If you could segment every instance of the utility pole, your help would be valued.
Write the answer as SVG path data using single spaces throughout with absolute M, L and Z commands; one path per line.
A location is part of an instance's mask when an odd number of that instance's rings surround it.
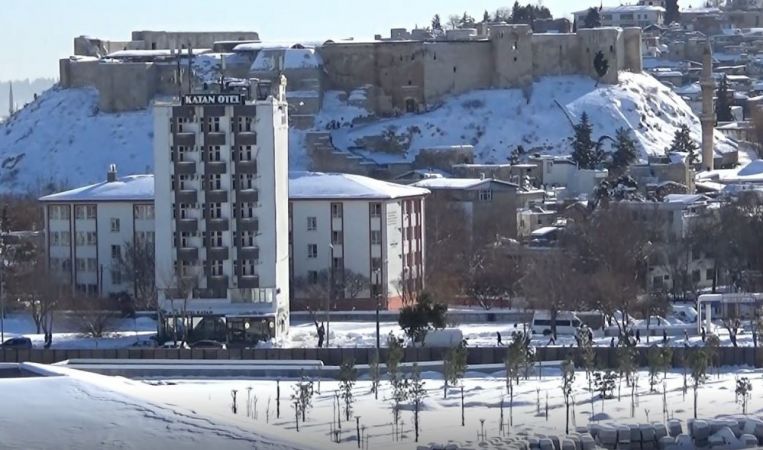
M 331 302 L 334 292 L 334 247 L 332 242 L 330 239 L 329 244 L 330 252 L 329 275 L 330 278 L 329 283 L 329 294 L 327 297 L 326 311 L 325 344 L 325 348 L 329 348 L 330 324 L 330 314 Z

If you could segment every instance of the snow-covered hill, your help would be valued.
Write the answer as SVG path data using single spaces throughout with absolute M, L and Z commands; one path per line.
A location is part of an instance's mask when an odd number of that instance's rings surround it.
M 393 143 L 386 151 L 402 155 L 403 159 L 411 160 L 420 149 L 435 146 L 466 144 L 474 145 L 478 161 L 485 163 L 505 163 L 512 151 L 520 145 L 529 153 L 566 154 L 570 152 L 569 140 L 573 133 L 571 121 L 577 122 L 584 112 L 588 114 L 594 129 L 594 139 L 606 135 L 613 137 L 620 126 L 632 129 L 643 160 L 649 155 L 662 155 L 670 144 L 677 128 L 684 123 L 690 126 L 692 137 L 699 143 L 701 139 L 701 124 L 686 102 L 648 74 L 621 73 L 621 85 L 597 85 L 593 79 L 581 76 L 546 77 L 534 83 L 528 99 L 520 89 L 475 91 L 449 99 L 440 107 L 426 114 L 409 115 L 359 126 L 345 126 L 333 132 L 333 143 L 343 149 L 365 145 L 369 151 L 379 139 L 368 138 L 382 136 Z M 331 108 L 324 108 L 322 123 L 337 120 L 346 124 L 356 113 L 357 107 L 333 103 Z M 733 150 L 733 144 L 720 133 L 716 133 L 717 151 L 724 152 Z M 399 153 L 394 150 L 395 146 L 404 150 Z M 382 159 L 391 160 L 388 153 Z M 372 158 L 376 156 L 363 152 Z
M 379 160 L 412 159 L 421 148 L 446 145 L 474 144 L 480 162 L 504 163 L 513 149 L 520 145 L 528 152 L 563 154 L 570 152 L 568 140 L 572 134 L 570 119 L 577 121 L 583 112 L 588 113 L 594 126 L 594 137 L 613 135 L 618 127 L 632 128 L 643 159 L 649 154 L 662 154 L 671 141 L 676 128 L 684 123 L 689 124 L 694 140 L 701 139 L 701 124 L 684 101 L 649 75 L 622 73 L 620 86 L 596 85 L 590 78 L 573 76 L 547 77 L 534 83 L 528 100 L 521 90 L 481 90 L 454 97 L 429 113 L 403 116 L 393 119 L 350 123 L 355 118 L 367 114 L 358 104 L 360 92 L 352 93 L 345 102 L 343 96 L 328 92 L 315 127 L 324 131 L 329 123 L 345 125 L 333 131 L 333 141 L 340 149 L 366 144 L 368 155 Z M 96 182 L 103 179 L 109 163 L 117 163 L 120 175 L 150 172 L 152 165 L 152 117 L 150 111 L 110 114 L 99 112 L 97 92 L 93 89 L 64 89 L 53 88 L 44 93 L 9 120 L 0 124 L 0 192 L 14 191 L 38 193 Z M 290 165 L 293 170 L 307 169 L 309 162 L 304 144 L 305 131 L 293 130 L 290 134 Z M 732 143 L 717 132 L 717 149 L 723 152 L 733 150 Z M 396 149 L 373 153 L 384 139 L 394 141 Z
M 115 114 L 102 113 L 98 111 L 98 95 L 96 89 L 65 89 L 53 88 L 45 92 L 6 122 L 0 123 L 0 191 L 9 191 L 43 193 L 55 189 L 74 187 L 104 179 L 108 164 L 116 163 L 121 174 L 142 173 L 152 170 L 152 117 L 149 111 L 143 111 Z

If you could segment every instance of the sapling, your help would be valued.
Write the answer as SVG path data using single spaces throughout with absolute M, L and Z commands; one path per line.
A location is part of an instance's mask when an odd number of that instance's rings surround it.
M 666 353 L 660 348 L 653 344 L 648 350 L 647 355 L 647 359 L 649 370 L 649 376 L 650 392 L 656 392 L 656 386 L 659 384 L 658 375 L 665 372 L 670 360 L 666 360 Z
M 600 372 L 595 372 L 593 375 L 595 388 L 600 396 L 602 404 L 602 412 L 604 412 L 604 399 L 613 398 L 613 394 L 615 386 L 615 380 L 616 376 L 611 370 L 604 373 Z
M 420 370 L 415 362 L 413 365 L 411 380 L 409 386 L 408 398 L 410 398 L 414 412 L 414 420 L 415 442 L 418 442 L 419 436 L 419 426 L 420 420 L 419 420 L 421 405 L 424 398 L 428 395 L 424 387 L 425 382 L 422 380 Z
M 232 405 L 232 410 L 233 414 L 237 414 L 237 392 L 239 392 L 235 389 L 233 389 L 232 391 L 231 389 Z
M 251 395 L 252 387 L 250 386 L 251 387 L 247 387 L 247 417 L 251 417 Z
M 459 380 L 463 378 L 467 368 L 467 349 L 464 342 L 460 342 L 459 345 L 451 348 L 447 351 L 443 362 L 444 372 L 444 382 L 443 395 L 444 399 L 447 399 L 447 394 L 448 386 L 456 386 Z
M 704 349 L 698 349 L 689 357 L 689 362 L 691 369 L 691 377 L 693 381 L 694 401 L 694 418 L 697 419 L 697 410 L 698 392 L 699 386 L 706 381 L 706 377 L 708 365 L 708 352 Z
M 380 364 L 378 351 L 373 355 L 369 364 L 369 375 L 371 382 L 371 389 L 374 395 L 375 400 L 378 400 L 378 393 L 381 380 Z
M 293 386 L 293 392 L 291 398 L 291 400 L 297 404 L 298 411 L 302 418 L 302 422 L 306 422 L 306 411 L 312 407 L 312 400 L 314 393 L 314 389 L 313 382 L 306 377 L 303 369 L 300 381 Z
M 737 398 L 737 402 L 741 403 L 742 409 L 742 414 L 747 414 L 747 408 L 748 402 L 751 397 L 752 385 L 750 380 L 746 376 L 741 378 L 737 379 L 735 393 Z
M 527 359 L 528 355 L 524 338 L 520 334 L 515 334 L 514 338 L 508 347 L 505 360 L 505 366 L 506 384 L 509 397 L 509 423 L 513 426 L 513 409 L 514 383 L 518 384 L 521 369 L 527 365 Z
M 354 399 L 352 391 L 356 381 L 357 381 L 357 370 L 355 367 L 354 360 L 349 359 L 344 361 L 340 368 L 339 378 L 340 384 L 341 396 L 345 404 L 345 413 L 346 421 L 350 421 L 350 417 L 352 410 L 352 406 Z
M 562 391 L 564 398 L 566 413 L 566 422 L 565 433 L 569 434 L 570 404 L 570 403 L 575 376 L 575 370 L 574 363 L 569 359 L 562 364 Z
M 280 420 L 280 379 L 277 379 L 276 388 L 276 418 Z

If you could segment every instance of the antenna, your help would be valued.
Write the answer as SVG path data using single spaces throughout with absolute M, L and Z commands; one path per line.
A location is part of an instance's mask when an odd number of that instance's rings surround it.
M 172 55 L 175 57 L 176 63 L 176 82 L 178 93 L 178 98 L 182 98 L 182 74 L 180 56 L 180 52 L 177 48 L 177 43 L 175 42 L 171 51 Z

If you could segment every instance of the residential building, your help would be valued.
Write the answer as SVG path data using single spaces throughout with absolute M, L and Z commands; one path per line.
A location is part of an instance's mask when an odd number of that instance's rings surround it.
M 152 245 L 155 240 L 154 225 L 154 180 L 152 175 L 134 175 L 117 178 L 116 166 L 112 165 L 109 170 L 106 181 L 46 196 L 39 199 L 43 206 L 45 229 L 45 244 L 47 263 L 51 276 L 58 276 L 62 283 L 70 284 L 74 293 L 103 297 L 125 293 L 135 296 L 135 286 L 129 282 L 119 262 L 126 257 L 127 246 Z
M 599 9 L 602 27 L 639 27 L 643 28 L 652 25 L 662 25 L 665 20 L 665 8 L 660 6 L 638 5 L 620 5 L 622 6 L 603 7 Z M 588 9 L 579 11 L 573 13 L 578 24 L 583 24 L 588 13 Z
M 558 188 L 564 189 L 554 189 L 560 199 L 570 199 L 582 196 L 590 198 L 598 186 L 606 179 L 608 174 L 608 170 L 582 169 L 568 157 L 559 157 L 547 155 L 529 157 L 529 163 L 536 165 L 540 168 L 539 176 L 536 182 L 547 189 Z
M 180 102 L 157 103 L 154 108 L 154 151 L 157 217 L 156 275 L 160 309 L 172 320 L 179 314 L 191 317 L 195 335 L 246 343 L 279 337 L 288 332 L 289 316 L 288 217 L 288 106 L 285 95 L 286 81 L 283 77 L 275 85 L 250 81 L 239 91 L 183 95 Z
M 386 182 L 357 175 L 301 172 L 291 174 L 289 184 L 290 219 L 289 226 L 290 257 L 292 284 L 292 307 L 324 310 L 327 303 L 332 309 L 351 310 L 372 310 L 378 306 L 383 309 L 399 309 L 403 301 L 424 288 L 425 258 L 424 219 L 424 200 L 429 191 L 425 189 Z

